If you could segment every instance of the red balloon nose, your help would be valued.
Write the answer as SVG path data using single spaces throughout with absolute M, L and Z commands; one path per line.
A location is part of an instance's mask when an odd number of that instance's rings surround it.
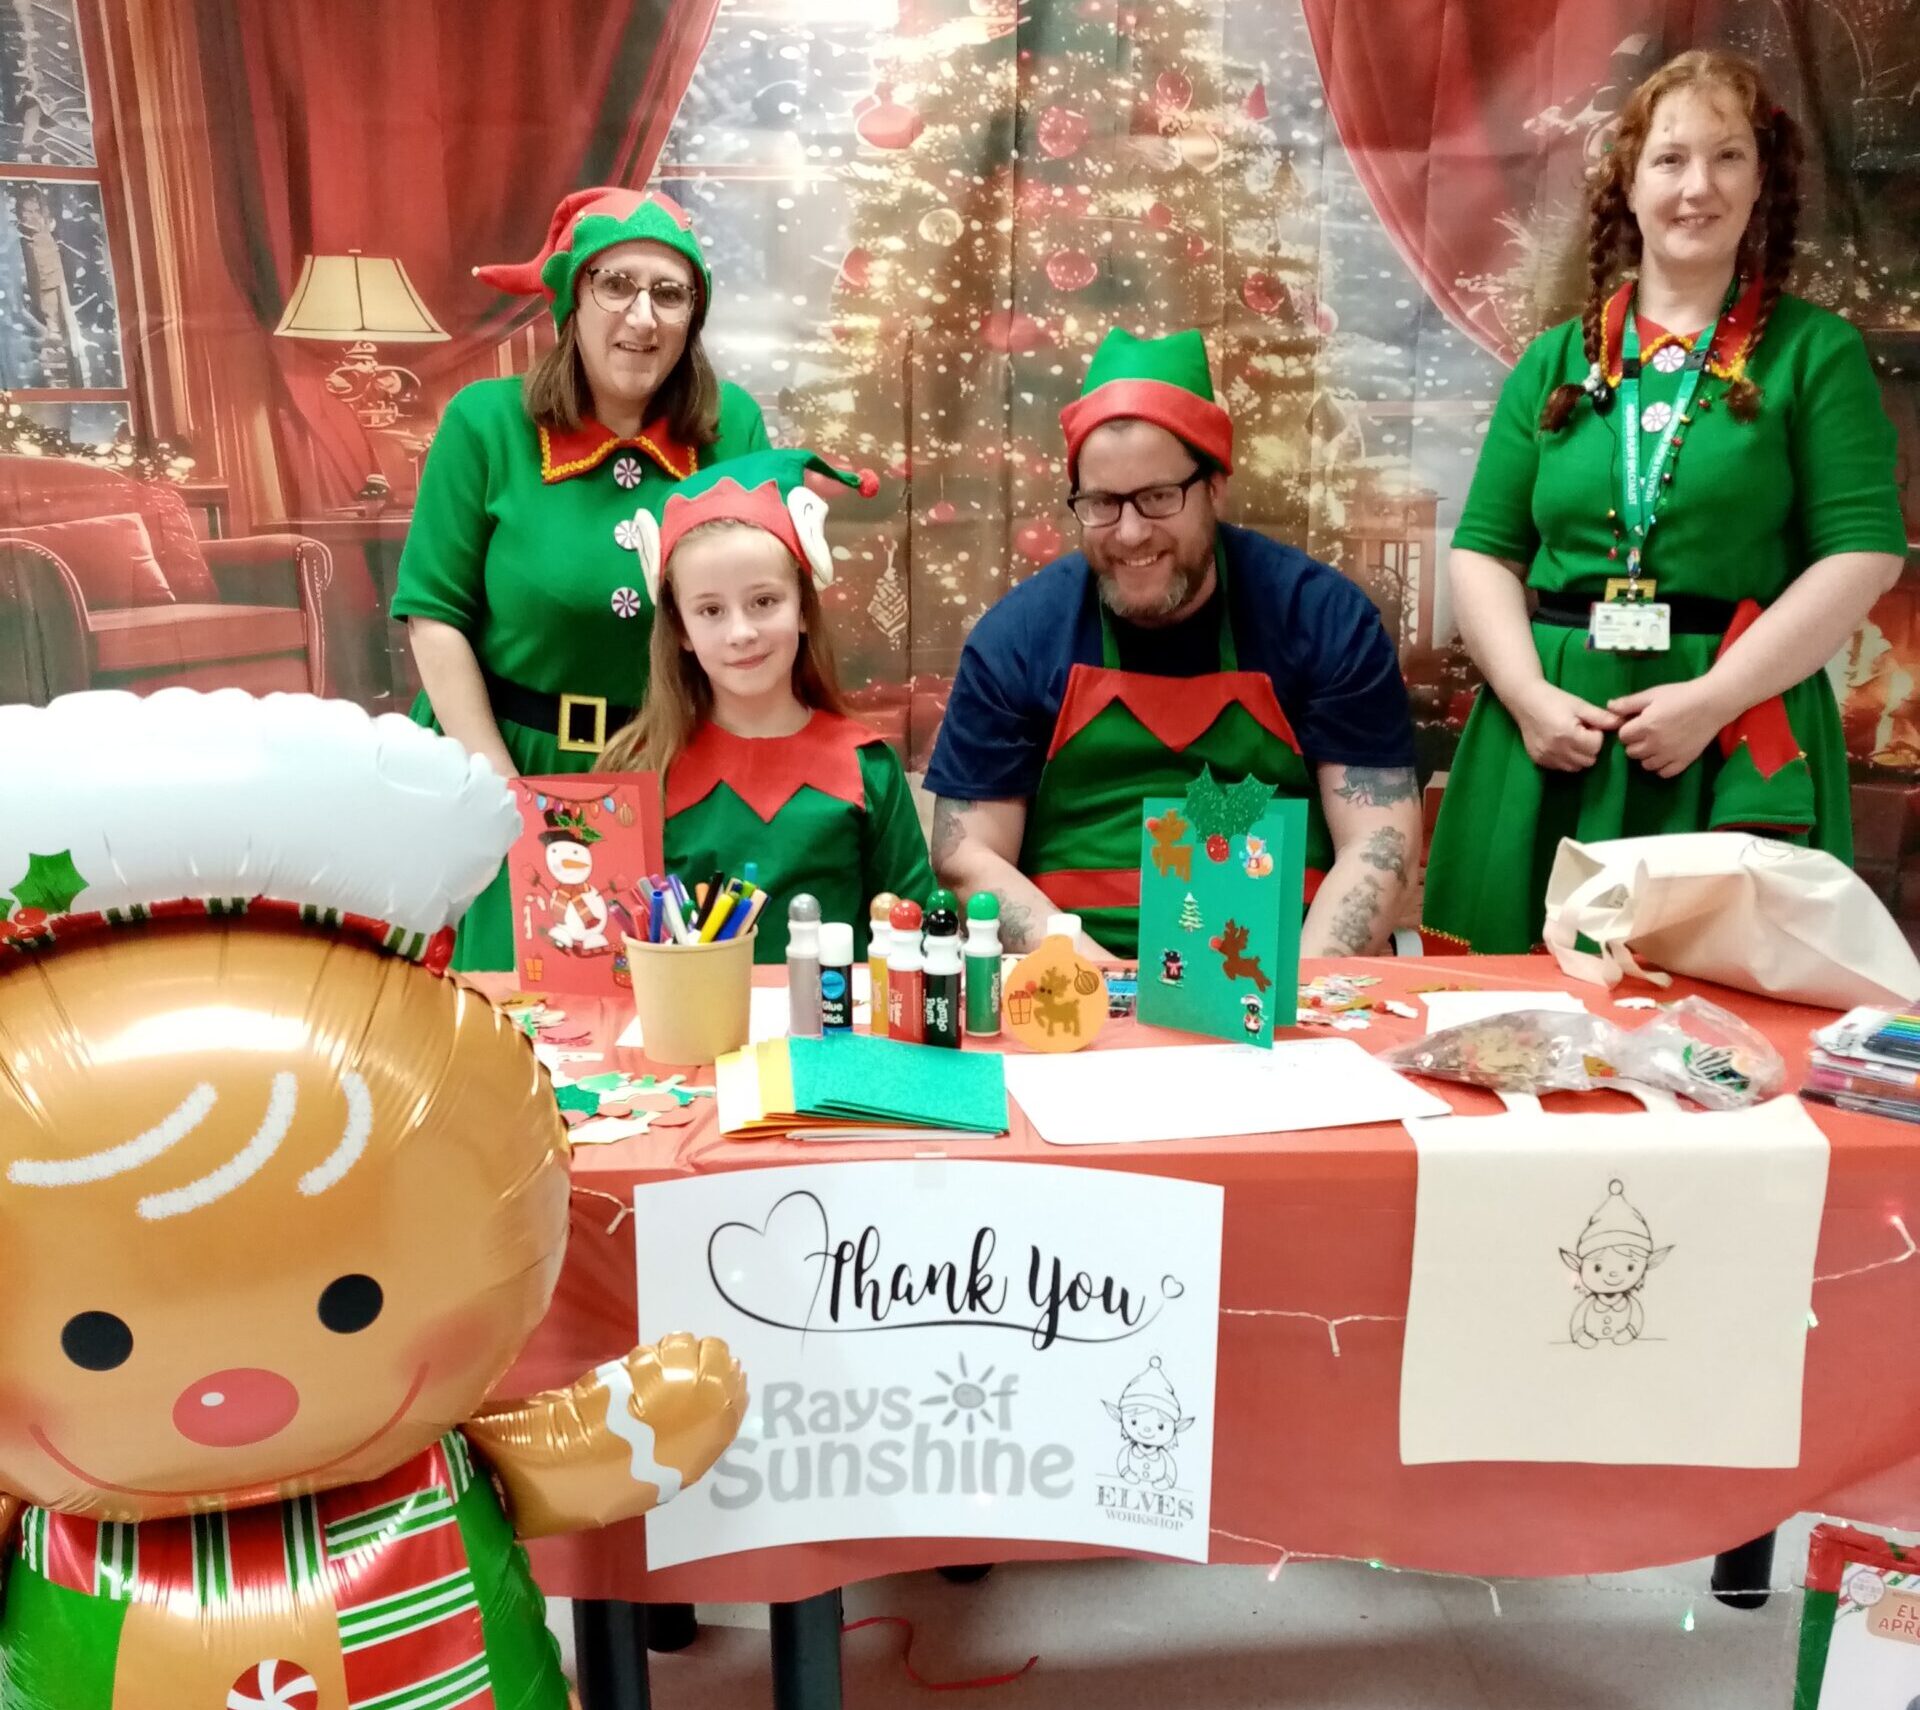
M 275 1372 L 257 1368 L 236 1368 L 213 1373 L 188 1386 L 174 1404 L 173 1422 L 181 1434 L 195 1443 L 214 1448 L 240 1447 L 266 1440 L 285 1428 L 298 1412 L 299 1396 L 291 1382 Z

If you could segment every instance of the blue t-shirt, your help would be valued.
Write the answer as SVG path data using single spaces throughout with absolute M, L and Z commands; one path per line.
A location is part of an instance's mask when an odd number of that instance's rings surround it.
M 1233 638 L 1240 669 L 1267 673 L 1308 763 L 1412 768 L 1414 748 L 1409 702 L 1397 658 L 1376 608 L 1359 588 L 1336 570 L 1252 531 L 1222 524 Z M 925 782 L 935 795 L 962 800 L 1030 798 L 1035 794 L 1073 663 L 1102 663 L 1100 622 L 1086 559 L 1076 552 L 1053 562 L 982 614 L 966 642 Z M 1176 627 L 1151 630 L 1113 620 L 1122 669 L 1193 678 L 1218 671 L 1221 598 L 1218 589 L 1203 607 Z

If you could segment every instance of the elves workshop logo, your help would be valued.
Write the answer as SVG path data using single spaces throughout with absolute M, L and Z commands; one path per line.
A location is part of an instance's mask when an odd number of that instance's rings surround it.
M 734 1511 L 761 1502 L 800 1503 L 857 1496 L 1067 1499 L 1076 1490 L 1074 1449 L 1059 1438 L 1061 1420 L 1079 1417 L 1074 1405 L 1022 1392 L 1020 1372 L 1008 1361 L 950 1352 L 955 1330 L 1010 1332 L 1037 1355 L 1124 1342 L 1141 1335 L 1186 1288 L 1168 1275 L 1145 1286 L 1027 1242 L 1012 1265 L 1001 1261 L 1001 1236 L 991 1224 L 941 1235 L 954 1249 L 903 1257 L 876 1224 L 838 1231 L 817 1194 L 799 1189 L 780 1198 L 760 1224 L 731 1221 L 714 1228 L 707 1250 L 709 1280 L 729 1306 L 761 1325 L 795 1335 L 801 1352 L 822 1336 L 851 1339 L 833 1344 L 834 1384 L 816 1384 L 783 1375 L 764 1382 L 749 1421 L 703 1485 L 714 1508 Z M 1190 1418 L 1161 1433 L 1144 1421 L 1159 1405 L 1142 1377 L 1121 1391 L 1121 1430 L 1138 1435 L 1143 1467 L 1164 1480 L 1149 1508 L 1173 1485 L 1171 1447 Z M 884 1374 L 920 1368 L 930 1374 L 922 1382 L 846 1382 L 865 1364 Z M 921 1366 L 913 1332 L 931 1332 L 948 1344 Z M 1129 1485 L 1102 1508 L 1141 1511 L 1143 1493 Z

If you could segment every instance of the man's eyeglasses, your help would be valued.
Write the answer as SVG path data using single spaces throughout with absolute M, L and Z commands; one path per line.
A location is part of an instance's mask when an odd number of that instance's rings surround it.
M 1130 503 L 1142 519 L 1161 520 L 1177 514 L 1184 508 L 1188 492 L 1194 485 L 1207 479 L 1210 471 L 1199 468 L 1179 483 L 1160 483 L 1121 493 L 1097 492 L 1076 493 L 1069 496 L 1067 503 L 1080 524 L 1091 527 L 1112 526 L 1119 521 L 1124 507 Z
M 610 314 L 625 315 L 642 292 L 648 296 L 654 318 L 662 322 L 676 322 L 689 318 L 696 296 L 691 286 L 679 280 L 667 279 L 647 283 L 626 270 L 591 268 L 586 273 L 595 301 Z

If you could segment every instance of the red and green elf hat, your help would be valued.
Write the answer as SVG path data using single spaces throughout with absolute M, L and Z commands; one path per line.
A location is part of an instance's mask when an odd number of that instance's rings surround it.
M 1080 397 L 1060 413 L 1067 442 L 1069 477 L 1075 478 L 1079 449 L 1091 430 L 1116 419 L 1140 419 L 1161 426 L 1226 471 L 1231 471 L 1232 427 L 1229 416 L 1215 400 L 1205 343 L 1198 329 L 1188 329 L 1158 338 L 1142 339 L 1119 327 L 1109 331 L 1091 361 Z
M 721 461 L 666 490 L 658 518 L 644 501 L 634 518 L 633 547 L 640 557 L 648 594 L 657 606 L 662 570 L 682 536 L 699 524 L 727 518 L 747 522 L 774 535 L 811 574 L 816 587 L 826 587 L 833 580 L 833 563 L 824 535 L 827 501 L 805 483 L 808 473 L 824 475 L 871 497 L 879 490 L 874 471 L 845 472 L 806 449 L 771 449 Z
M 570 193 L 556 206 L 543 249 L 528 262 L 475 267 L 473 276 L 503 292 L 522 296 L 547 295 L 556 326 L 563 325 L 575 306 L 575 280 L 581 268 L 598 252 L 635 239 L 655 242 L 674 250 L 690 260 L 700 279 L 702 312 L 711 301 L 712 277 L 686 211 L 663 193 L 593 186 Z

